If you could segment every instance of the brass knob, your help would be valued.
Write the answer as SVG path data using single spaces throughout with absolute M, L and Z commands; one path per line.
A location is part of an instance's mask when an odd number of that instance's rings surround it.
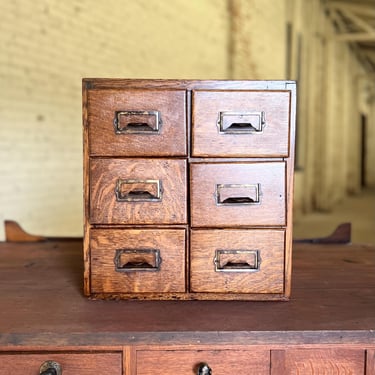
M 62 375 L 62 369 L 61 365 L 57 362 L 50 360 L 46 360 L 40 367 L 39 374 L 42 375 Z
M 211 375 L 212 373 L 212 371 L 210 367 L 205 363 L 200 363 L 198 367 L 197 375 Z

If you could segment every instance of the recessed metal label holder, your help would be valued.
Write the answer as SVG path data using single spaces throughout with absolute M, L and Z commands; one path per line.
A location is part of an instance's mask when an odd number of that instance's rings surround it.
M 259 250 L 229 250 L 217 249 L 215 253 L 214 262 L 215 272 L 256 272 L 260 270 L 260 265 L 261 261 L 260 257 Z
M 156 134 L 160 132 L 162 123 L 161 116 L 160 112 L 155 110 L 147 111 L 136 111 L 133 110 L 129 111 L 115 111 L 114 125 L 115 133 L 118 134 Z
M 217 184 L 215 197 L 217 205 L 227 206 L 238 205 L 256 205 L 261 203 L 260 199 L 261 195 L 260 184 Z
M 162 202 L 162 184 L 161 180 L 149 180 L 127 179 L 118 179 L 116 183 L 115 192 L 116 197 L 116 201 L 121 202 Z
M 115 255 L 114 259 L 115 269 L 116 272 L 123 272 L 146 271 L 159 271 L 162 260 L 160 256 L 160 249 L 117 249 Z
M 265 111 L 246 111 L 242 112 L 226 111 L 220 111 L 218 119 L 218 128 L 220 134 L 258 134 L 262 133 L 266 125 L 265 116 Z

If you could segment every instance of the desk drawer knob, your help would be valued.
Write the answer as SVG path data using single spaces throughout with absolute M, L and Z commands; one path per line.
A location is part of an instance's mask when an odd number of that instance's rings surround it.
M 40 375 L 62 375 L 62 369 L 61 365 L 57 362 L 50 360 L 46 361 L 41 365 L 39 372 Z
M 211 375 L 212 373 L 212 371 L 210 367 L 206 363 L 202 363 L 198 365 L 197 375 Z

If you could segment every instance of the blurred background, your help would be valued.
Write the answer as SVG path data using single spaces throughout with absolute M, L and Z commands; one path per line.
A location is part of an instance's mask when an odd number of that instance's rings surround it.
M 81 81 L 83 77 L 206 79 L 290 79 L 298 81 L 298 98 L 295 197 L 294 207 L 295 237 L 309 237 L 329 234 L 335 223 L 352 220 L 356 242 L 375 242 L 375 10 L 373 0 L 95 0 L 0 0 L 0 223 L 7 219 L 18 221 L 28 232 L 51 236 L 82 236 L 83 218 Z M 5 238 L 0 224 L 0 241 Z

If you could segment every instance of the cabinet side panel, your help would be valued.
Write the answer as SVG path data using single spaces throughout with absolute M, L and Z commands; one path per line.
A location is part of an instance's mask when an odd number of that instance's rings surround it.
M 89 238 L 89 168 L 89 147 L 87 113 L 87 94 L 88 90 L 87 83 L 83 80 L 82 87 L 82 106 L 83 128 L 83 198 L 84 202 L 83 223 L 84 228 L 83 229 L 83 247 L 84 269 L 84 294 L 89 296 L 90 292 L 90 261 Z
M 286 160 L 286 195 L 287 193 L 286 202 L 286 219 L 287 225 L 286 229 L 285 252 L 285 296 L 289 297 L 291 293 L 291 284 L 292 262 L 293 229 L 293 207 L 294 185 L 294 175 L 295 153 L 295 139 L 296 117 L 296 83 L 287 83 L 286 85 L 291 91 L 290 100 L 289 127 L 290 134 L 289 139 L 289 156 Z

